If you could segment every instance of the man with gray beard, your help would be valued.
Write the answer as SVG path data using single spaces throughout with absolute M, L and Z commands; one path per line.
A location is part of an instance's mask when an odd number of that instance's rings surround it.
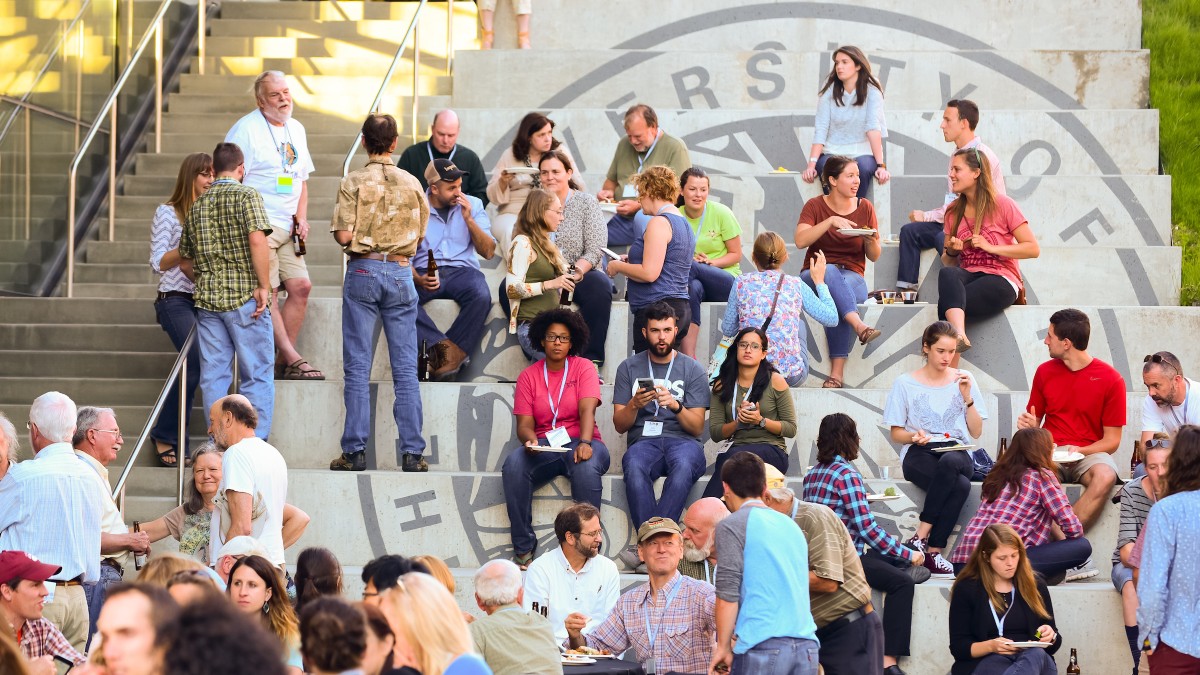
M 714 533 L 717 526 L 729 513 L 725 503 L 714 497 L 707 497 L 696 501 L 687 510 L 683 518 L 683 559 L 678 566 L 679 572 L 687 576 L 712 584 L 715 575 L 717 558 Z

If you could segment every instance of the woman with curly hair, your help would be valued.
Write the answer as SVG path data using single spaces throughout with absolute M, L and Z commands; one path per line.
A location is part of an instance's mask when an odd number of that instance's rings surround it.
M 638 192 L 638 200 L 643 214 L 651 217 L 644 233 L 633 242 L 627 255 L 608 264 L 607 272 L 611 278 L 620 273 L 628 277 L 628 296 L 630 312 L 634 314 L 634 338 L 633 351 L 640 352 L 648 349 L 649 343 L 641 331 L 646 322 L 640 311 L 660 300 L 672 308 L 677 319 L 677 342 L 686 335 L 692 322 L 690 306 L 689 283 L 696 236 L 688 222 L 674 205 L 679 193 L 679 186 L 674 172 L 667 166 L 652 166 L 630 179 Z
M 725 444 L 714 465 L 713 476 L 704 492 L 704 497 L 720 497 L 724 490 L 719 478 L 724 461 L 740 450 L 752 452 L 786 476 L 788 465 L 786 439 L 794 437 L 798 428 L 789 384 L 765 356 L 769 342 L 766 334 L 761 328 L 747 327 L 736 333 L 712 387 L 709 428 L 712 441 Z
M 535 556 L 536 540 L 532 526 L 532 494 L 537 488 L 558 476 L 567 476 L 572 486 L 572 499 L 601 508 L 602 480 L 610 465 L 610 456 L 595 420 L 595 412 L 601 401 L 600 379 L 594 364 L 580 355 L 586 349 L 589 337 L 588 328 L 579 313 L 558 307 L 537 315 L 530 325 L 529 338 L 544 351 L 545 357 L 523 370 L 517 380 L 513 410 L 517 421 L 517 435 L 520 446 L 511 450 L 502 467 L 502 477 L 514 551 L 514 562 L 525 569 Z
M 318 598 L 308 603 L 300 613 L 299 627 L 302 645 L 301 650 L 308 668 L 309 675 L 337 675 L 345 673 L 362 673 L 364 654 L 367 648 L 367 631 L 365 614 L 340 597 L 327 596 Z
M 282 647 L 280 653 L 291 675 L 300 675 L 303 671 L 303 663 L 299 652 L 300 640 L 298 619 L 288 598 L 282 575 L 267 559 L 256 555 L 251 555 L 236 561 L 230 573 L 227 595 L 237 608 L 248 616 L 259 616 L 263 626 L 277 637 Z

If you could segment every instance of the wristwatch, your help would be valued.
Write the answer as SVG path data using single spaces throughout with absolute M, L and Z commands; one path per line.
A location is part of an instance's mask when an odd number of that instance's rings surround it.
M 761 420 L 757 423 L 760 428 L 766 429 L 766 418 L 764 417 L 759 419 Z

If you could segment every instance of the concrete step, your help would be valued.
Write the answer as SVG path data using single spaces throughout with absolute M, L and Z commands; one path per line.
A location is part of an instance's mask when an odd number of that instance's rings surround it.
M 632 49 L 691 50 L 699 45 L 719 52 L 749 49 L 770 39 L 789 52 L 829 50 L 831 45 L 852 44 L 866 50 L 939 50 L 965 49 L 1026 50 L 1032 45 L 1049 50 L 1139 49 L 1142 10 L 1135 0 L 1088 0 L 1082 7 L 1090 20 L 1063 24 L 1050 9 L 1032 0 L 1021 0 L 987 11 L 941 3 L 918 5 L 897 0 L 873 0 L 858 5 L 852 14 L 837 6 L 769 0 L 745 8 L 717 0 L 702 0 L 688 4 L 686 13 L 667 2 L 648 7 L 629 0 L 597 6 L 582 6 L 571 0 L 545 0 L 531 16 L 534 49 Z M 946 26 L 970 26 L 987 25 L 988 31 L 946 30 Z M 588 31 L 562 31 L 564 25 L 589 26 Z M 510 26 L 503 15 L 497 18 L 496 26 Z M 636 22 L 615 18 L 637 16 Z
M 169 133 L 197 133 L 207 129 L 211 133 L 219 133 L 223 135 L 236 121 L 254 109 L 253 97 L 247 93 L 244 103 L 237 108 L 225 112 L 199 113 L 184 111 L 164 112 L 164 132 Z M 359 130 L 366 115 L 365 109 L 360 113 L 356 111 L 351 120 L 347 111 L 328 113 L 300 108 L 295 114 L 295 118 L 303 123 L 308 134 L 345 134 L 347 147 Z M 420 118 L 426 130 L 435 111 L 427 112 L 428 118 Z M 211 148 L 203 148 L 199 151 L 211 152 Z
M 293 84 L 293 96 L 297 106 L 312 110 L 322 110 L 324 106 L 335 106 L 342 111 L 363 110 L 363 118 L 375 98 L 380 81 L 376 79 L 374 86 L 348 87 L 344 89 L 310 93 Z M 223 112 L 242 110 L 253 104 L 252 95 L 238 93 L 221 95 L 204 92 L 170 94 L 168 98 L 168 109 L 175 111 L 185 111 L 190 113 Z M 398 87 L 383 98 L 382 106 L 386 110 L 411 110 L 412 96 L 400 95 Z M 450 96 L 422 93 L 421 104 L 436 110 L 450 106 Z M 296 118 L 303 122 L 303 118 L 298 114 Z
M 516 422 L 512 412 L 514 384 L 452 383 L 426 383 L 421 385 L 423 413 L 422 436 L 428 443 L 428 462 L 436 472 L 476 471 L 498 472 L 509 453 L 516 447 Z M 882 425 L 881 416 L 891 389 L 882 381 L 873 387 L 831 393 L 814 387 L 799 387 L 791 390 L 797 417 L 797 436 L 787 442 L 791 466 L 802 468 L 816 463 L 816 437 L 821 419 L 835 412 L 845 412 L 857 421 L 862 438 L 860 459 L 854 462 L 864 476 L 881 478 L 885 467 L 893 478 L 902 476 L 899 454 L 902 446 L 890 441 L 890 429 Z M 324 469 L 338 453 L 345 417 L 340 371 L 332 373 L 326 370 L 326 382 L 279 381 L 276 385 L 276 410 L 290 410 L 287 425 L 273 425 L 271 438 L 294 469 Z M 372 382 L 371 389 L 374 422 L 367 452 L 368 469 L 399 470 L 400 458 L 395 442 L 400 436 L 391 411 L 395 400 L 391 382 Z M 995 454 L 1001 437 L 1011 438 L 1017 418 L 1027 405 L 1029 392 L 984 389 L 981 403 L 989 415 L 980 438 L 975 443 Z M 608 473 L 619 476 L 626 445 L 625 435 L 616 433 L 612 420 L 612 381 L 602 386 L 602 404 L 596 416 L 601 435 L 613 458 Z M 1119 467 L 1128 467 L 1133 441 L 1140 437 L 1140 409 L 1146 395 L 1139 382 L 1126 396 L 1130 418 L 1115 459 Z M 722 445 L 708 441 L 707 426 L 704 435 L 710 468 Z M 902 364 L 911 371 L 920 366 L 918 356 L 905 357 Z
M 1088 314 L 1093 325 L 1089 353 L 1115 365 L 1132 390 L 1140 390 L 1140 372 L 1143 354 L 1161 350 L 1172 351 L 1185 363 L 1200 362 L 1200 356 L 1187 336 L 1200 331 L 1200 309 L 1175 307 L 1130 307 L 1092 306 L 1072 304 Z M 970 325 L 973 348 L 963 356 L 962 367 L 973 372 L 984 391 L 1028 391 L 1035 368 L 1048 358 L 1043 342 L 1050 315 L 1062 307 L 1049 305 L 1012 306 L 1000 316 Z M 881 330 L 884 335 L 865 347 L 855 346 L 846 365 L 844 383 L 851 388 L 890 386 L 897 376 L 918 367 L 920 333 L 936 319 L 936 306 L 869 305 L 859 308 L 865 322 Z M 490 382 L 513 382 L 528 362 L 507 332 L 507 322 L 493 306 L 480 347 L 473 351 L 471 363 L 464 369 L 459 381 Z M 299 351 L 331 377 L 342 372 L 340 332 L 329 327 L 341 325 L 340 299 L 310 298 L 307 319 L 299 337 Z M 632 323 L 626 303 L 615 302 L 606 347 L 609 356 L 600 372 L 604 381 L 613 383 L 617 366 L 630 351 Z M 828 369 L 826 346 L 821 327 L 808 319 L 810 362 L 813 373 L 804 386 L 819 387 Z M 697 352 L 706 362 L 715 345 L 723 306 L 719 303 L 706 303 Z M 454 306 L 446 301 L 434 301 L 425 306 L 434 322 L 445 330 L 456 314 Z M 385 354 L 378 347 L 370 375 L 373 381 L 390 381 L 391 377 Z M 1154 327 L 1169 324 L 1178 329 L 1166 333 Z
M 186 130 L 182 132 L 164 133 L 162 152 L 176 154 L 187 154 L 197 148 L 205 148 L 209 153 L 216 144 L 223 141 L 227 129 L 214 128 L 207 131 Z M 309 151 L 315 154 L 327 155 L 344 154 L 348 151 L 356 132 L 348 134 L 311 134 L 307 136 Z M 171 181 L 172 187 L 174 178 L 158 175 L 144 176 L 135 174 L 126 178 L 126 192 L 128 193 L 131 177 L 138 183 L 144 178 L 159 178 Z M 337 172 L 340 177 L 340 166 Z
M 1047 174 L 1075 175 L 1158 174 L 1158 113 L 1154 110 L 1078 110 L 1063 112 L 1048 110 L 990 110 L 986 119 L 982 137 L 997 154 L 1018 169 L 1010 173 L 1031 176 Z M 779 166 L 797 168 L 807 155 L 812 138 L 814 106 L 794 111 L 775 109 L 741 110 L 657 109 L 661 128 L 686 142 L 694 163 L 731 173 L 770 171 Z M 565 141 L 584 172 L 606 170 L 623 129 L 619 110 L 571 108 L 552 111 L 557 137 Z M 907 154 L 934 152 L 945 157 L 946 143 L 930 110 L 887 110 L 888 141 L 886 150 L 889 166 L 903 176 Z M 509 144 L 525 109 L 458 109 L 462 130 L 459 141 L 479 152 L 485 167 L 492 167 Z M 559 108 L 568 101 L 560 99 L 547 107 Z M 633 99 L 612 106 L 624 110 Z M 1125 140 L 1136 140 L 1138 147 L 1125 147 Z
M 157 324 L 117 326 L 108 323 L 98 324 L 6 324 L 0 324 L 0 344 L 11 350 L 38 350 L 48 352 L 92 353 L 122 351 L 173 352 L 174 348 L 166 335 Z M 5 392 L 0 392 L 7 399 L 13 398 Z
M 114 351 L 107 354 L 112 358 L 75 358 L 37 349 L 27 350 L 0 350 L 0 372 L 11 378 L 113 378 L 158 380 L 160 385 L 170 371 L 177 357 L 175 352 Z
M 454 93 L 456 106 L 471 107 L 517 107 L 529 101 L 549 101 L 570 86 L 585 90 L 565 103 L 571 107 L 605 107 L 632 92 L 636 100 L 658 108 L 711 108 L 758 109 L 768 100 L 772 108 L 815 109 L 817 94 L 830 70 L 831 60 L 826 46 L 810 51 L 786 51 L 776 42 L 726 52 L 704 50 L 705 43 L 698 42 L 680 49 L 637 51 L 567 48 L 562 51 L 544 50 L 464 51 L 457 60 Z M 875 51 L 867 54 L 887 94 L 887 107 L 898 109 L 928 109 L 953 98 L 969 97 L 985 110 L 1060 107 L 1068 96 L 1080 107 L 1091 109 L 1146 108 L 1148 92 L 1148 52 L 1143 50 L 1113 51 L 942 51 L 935 61 L 925 49 L 917 51 Z M 637 71 L 636 80 L 608 77 L 613 71 L 598 64 L 618 64 Z M 505 85 L 510 73 L 523 73 L 522 87 L 515 89 Z M 940 123 L 942 111 L 938 110 L 934 120 Z
M 369 72 L 378 71 L 379 76 L 371 88 L 377 89 L 394 55 L 394 46 L 388 54 L 374 54 L 353 59 L 319 56 L 312 56 L 301 59 L 275 56 L 275 51 L 251 55 L 206 56 L 204 60 L 206 75 L 253 77 L 265 70 L 281 70 L 292 76 L 349 76 L 360 75 L 364 72 L 360 65 L 369 65 Z M 424 51 L 422 55 L 420 82 L 421 90 L 447 94 L 452 90 L 452 79 L 445 75 L 444 55 L 425 59 Z M 411 82 L 412 72 L 407 56 L 403 55 L 393 79 L 407 88 Z M 198 61 L 193 59 L 190 73 L 198 73 Z
M 108 378 L 86 377 L 82 379 L 75 377 L 54 378 L 50 377 L 29 378 L 25 377 L 0 377 L 1 394 L 0 399 L 6 403 L 30 402 L 46 391 L 57 390 L 68 394 L 80 405 L 101 405 L 105 406 L 126 405 L 151 405 L 161 389 L 164 377 L 154 380 L 143 380 L 120 377 Z M 105 353 L 113 353 L 116 349 L 107 349 Z M 168 340 L 163 333 L 163 341 Z
M 114 242 L 102 241 L 89 241 L 85 249 L 87 265 L 95 263 L 144 266 L 149 269 L 148 262 L 150 250 L 150 241 L 125 241 L 119 240 Z M 310 265 L 341 265 L 343 255 L 341 250 L 327 233 L 327 225 L 323 224 L 319 230 L 313 222 L 313 231 L 307 243 L 306 263 Z M 340 285 L 340 279 L 333 282 Z M 149 228 L 142 227 L 143 233 Z
M 303 59 L 321 57 L 362 61 L 373 69 L 381 66 L 384 70 L 394 57 L 403 29 L 398 29 L 394 35 L 386 39 L 358 39 L 353 41 L 319 36 L 230 36 L 218 35 L 210 36 L 206 42 L 206 55 L 216 58 L 225 57 L 240 57 L 257 54 L 270 54 L 272 58 Z M 422 42 L 422 68 L 429 68 L 430 74 L 445 70 L 445 45 L 443 28 L 441 42 L 434 39 Z
M 121 284 L 99 283 L 83 283 L 74 285 L 74 298 L 123 299 L 137 299 L 148 304 L 154 301 L 156 289 L 156 284 Z M 65 293 L 65 279 L 59 290 L 60 295 Z
M 36 324 L 51 319 L 65 323 L 125 325 L 157 325 L 152 304 L 140 301 L 126 300 L 46 298 L 10 298 L 0 297 L 0 321 L 4 324 Z
M 54 245 L 49 242 L 36 240 L 32 241 L 6 240 L 0 246 L 0 263 L 20 263 L 43 259 L 52 249 Z M 4 232 L 6 228 L 0 225 L 0 232 Z
M 447 473 L 431 472 L 415 478 L 400 472 L 369 471 L 351 475 L 323 470 L 290 470 L 289 475 L 289 502 L 310 514 L 324 513 L 330 503 L 345 506 L 332 518 L 313 518 L 305 534 L 305 546 L 335 544 L 342 564 L 359 565 L 386 553 L 431 554 L 446 559 L 456 556 L 458 565 L 474 568 L 488 560 L 511 555 L 510 533 L 501 476 L 494 473 Z M 636 529 L 630 522 L 623 478 L 607 475 L 603 480 L 601 520 L 605 532 L 601 553 L 611 558 L 633 542 Z M 880 526 L 904 540 L 912 536 L 925 494 L 905 481 L 866 480 L 872 492 L 895 486 L 902 496 L 899 500 L 876 503 L 872 509 Z M 544 552 L 556 544 L 552 524 L 556 513 L 570 502 L 569 481 L 560 476 L 534 492 L 532 522 L 539 541 L 538 552 Z M 1112 568 L 1108 561 L 1115 543 L 1120 509 L 1109 503 L 1088 535 L 1095 552 L 1093 559 L 1103 580 Z M 979 484 L 975 482 L 951 541 L 951 549 L 960 528 L 966 525 L 979 506 Z M 787 484 L 798 493 L 802 491 L 801 471 L 790 469 Z M 705 476 L 691 489 L 688 504 L 700 497 L 709 477 Z M 383 537 L 383 533 L 404 533 L 400 547 Z M 1073 499 L 1080 493 L 1079 485 L 1067 485 L 1068 496 Z
M 233 4 L 222 7 L 222 20 L 247 20 L 270 19 L 289 22 L 309 20 L 319 20 L 323 22 L 355 22 L 363 20 L 390 21 L 410 20 L 417 5 L 410 3 L 382 3 L 350 1 L 335 3 L 262 3 L 256 2 Z M 422 20 L 436 25 L 438 17 L 444 26 L 446 9 L 444 4 L 432 3 L 427 6 Z M 475 15 L 474 3 L 455 2 L 455 17 L 471 17 Z

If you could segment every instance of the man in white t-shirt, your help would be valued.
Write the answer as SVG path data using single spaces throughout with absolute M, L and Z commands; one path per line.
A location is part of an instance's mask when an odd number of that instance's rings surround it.
M 278 567 L 284 564 L 284 549 L 283 522 L 288 481 L 286 462 L 277 449 L 255 436 L 254 430 L 257 424 L 257 414 L 247 398 L 235 394 L 220 399 L 211 407 L 209 431 L 218 447 L 223 450 L 222 475 L 210 528 L 210 565 L 217 565 L 219 552 L 227 541 L 239 536 L 253 536 L 268 554 L 267 558 Z
M 1142 405 L 1142 430 L 1140 439 L 1143 446 L 1154 437 L 1155 433 L 1164 432 L 1173 436 L 1180 427 L 1186 424 L 1200 424 L 1200 395 L 1195 399 L 1191 398 L 1191 390 L 1197 383 L 1184 377 L 1181 364 L 1177 357 L 1169 352 L 1161 351 L 1144 357 L 1143 382 L 1149 392 Z
M 295 343 L 305 318 L 311 283 L 304 259 L 295 248 L 294 235 L 305 241 L 309 230 L 307 218 L 308 197 L 307 180 L 314 168 L 303 125 L 291 117 L 294 108 L 285 74 L 279 71 L 266 71 L 259 75 L 254 84 L 257 109 L 238 120 L 227 133 L 224 141 L 237 144 L 244 154 L 244 184 L 254 188 L 261 194 L 272 228 L 268 238 L 270 282 L 274 299 L 282 283 L 287 299 L 272 315 L 278 365 L 285 368 L 283 379 L 324 380 L 324 374 L 310 365 L 296 350 Z

